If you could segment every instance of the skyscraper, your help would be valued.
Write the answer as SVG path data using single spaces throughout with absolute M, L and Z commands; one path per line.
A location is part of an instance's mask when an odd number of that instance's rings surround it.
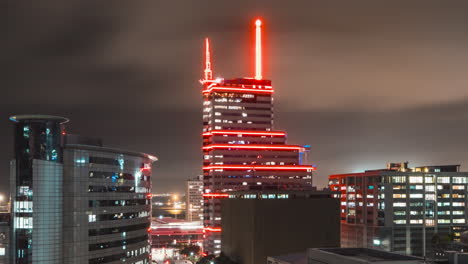
M 151 208 L 151 169 L 156 157 L 146 154 L 102 147 L 101 141 L 66 134 L 64 124 L 69 120 L 62 117 L 38 115 L 10 117 L 15 123 L 15 159 L 11 162 L 12 230 L 12 263 L 19 264 L 33 263 L 70 264 L 86 263 L 93 264 L 123 261 L 127 263 L 144 264 L 149 263 L 149 251 L 148 234 L 150 226 Z
M 226 192 L 247 189 L 299 190 L 312 188 L 312 172 L 316 167 L 308 165 L 302 165 L 306 155 L 307 147 L 296 145 L 286 145 L 286 133 L 282 131 L 274 131 L 273 126 L 273 95 L 274 91 L 270 80 L 263 79 L 262 75 L 261 30 L 262 22 L 258 18 L 255 23 L 256 40 L 255 47 L 255 78 L 240 78 L 228 80 L 213 78 L 209 40 L 206 38 L 206 57 L 203 83 L 203 149 L 204 221 L 206 236 L 204 247 L 207 252 L 216 254 L 220 253 L 221 244 L 221 222 L 220 199 L 228 196 Z

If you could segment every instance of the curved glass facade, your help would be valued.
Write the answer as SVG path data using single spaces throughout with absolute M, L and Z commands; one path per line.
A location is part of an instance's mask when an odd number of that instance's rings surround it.
M 65 118 L 50 116 L 14 116 L 9 119 L 15 122 L 14 131 L 14 174 L 11 180 L 15 187 L 12 191 L 13 235 L 13 263 L 60 263 L 61 254 L 62 196 L 62 178 L 63 174 L 62 165 L 63 123 L 68 122 Z

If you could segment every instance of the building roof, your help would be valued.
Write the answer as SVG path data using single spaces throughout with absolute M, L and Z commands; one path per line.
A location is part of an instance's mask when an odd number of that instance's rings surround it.
M 21 115 L 11 116 L 9 119 L 14 122 L 19 122 L 25 120 L 52 120 L 59 121 L 61 124 L 69 122 L 69 119 L 62 117 L 58 116 L 48 115 L 33 114 L 31 115 Z
M 140 157 L 147 158 L 153 161 L 153 162 L 158 160 L 159 159 L 155 156 L 149 154 L 138 152 L 129 151 L 120 149 L 111 148 L 96 146 L 89 145 L 75 144 L 66 144 L 65 147 L 67 149 L 79 149 L 93 151 L 109 152 L 112 153 L 121 154 Z
M 309 259 L 312 255 L 311 252 L 315 251 L 319 251 L 329 253 L 330 259 L 334 259 L 339 258 L 344 260 L 346 259 L 353 260 L 360 263 L 393 263 L 397 264 L 410 263 L 423 263 L 423 259 L 418 257 L 405 255 L 389 252 L 374 249 L 362 248 L 321 248 L 319 249 L 312 249 L 312 251 L 309 251 Z
M 294 253 L 285 255 L 275 256 L 271 258 L 273 258 L 280 261 L 289 263 L 294 264 L 307 264 L 307 256 L 306 252 L 297 252 L 299 253 Z

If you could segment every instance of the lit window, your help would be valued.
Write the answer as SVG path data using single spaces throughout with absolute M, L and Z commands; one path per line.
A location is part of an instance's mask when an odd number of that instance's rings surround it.
M 409 182 L 412 183 L 422 183 L 423 181 L 423 177 L 419 176 L 410 176 L 409 178 Z
M 88 215 L 88 222 L 96 222 L 96 215 L 92 214 L 90 215 Z
M 466 178 L 467 177 L 453 177 L 452 179 L 453 183 L 467 183 Z
M 0 247 L 0 256 L 5 256 L 6 252 L 5 253 L 5 248 L 4 247 Z
M 438 177 L 437 180 L 438 183 L 450 183 L 450 177 Z

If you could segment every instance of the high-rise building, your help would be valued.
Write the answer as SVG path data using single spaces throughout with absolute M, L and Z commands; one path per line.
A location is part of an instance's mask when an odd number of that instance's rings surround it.
M 186 185 L 186 196 L 185 194 L 186 202 L 186 221 L 202 221 L 203 219 L 203 177 L 199 176 L 194 178 L 187 180 Z
M 247 189 L 299 190 L 312 188 L 312 172 L 316 167 L 308 165 L 303 165 L 308 147 L 296 145 L 286 145 L 286 132 L 273 130 L 273 95 L 274 91 L 270 80 L 263 79 L 261 68 L 261 20 L 256 20 L 255 24 L 256 38 L 256 67 L 255 78 L 240 78 L 228 80 L 212 78 L 211 53 L 208 39 L 206 39 L 206 57 L 204 78 L 201 82 L 203 86 L 203 173 L 204 195 L 204 222 L 206 234 L 205 249 L 208 253 L 219 254 L 221 247 L 221 218 L 220 199 L 227 197 L 226 192 Z
M 342 247 L 362 247 L 380 249 L 409 255 L 424 256 L 431 258 L 443 257 L 436 252 L 437 241 L 449 238 L 457 241 L 463 231 L 467 229 L 468 215 L 466 211 L 468 172 L 459 172 L 460 165 L 428 166 L 408 168 L 408 163 L 389 163 L 386 169 L 370 170 L 360 173 L 353 173 L 333 175 L 329 176 L 329 182 L 331 190 L 340 192 L 339 196 L 341 200 L 341 237 Z
M 11 162 L 12 230 L 12 263 L 18 264 L 55 263 L 89 264 L 122 262 L 140 264 L 150 263 L 148 234 L 150 226 L 151 208 L 151 169 L 156 157 L 146 154 L 102 147 L 100 141 L 66 134 L 64 124 L 69 120 L 62 117 L 38 115 L 24 115 L 9 118 L 14 121 L 15 159 Z

